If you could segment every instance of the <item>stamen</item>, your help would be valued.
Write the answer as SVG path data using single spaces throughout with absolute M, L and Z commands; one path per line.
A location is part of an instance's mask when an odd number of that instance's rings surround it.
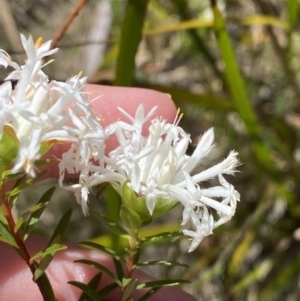
M 174 123 L 174 125 L 178 126 L 178 125 L 184 114 L 185 113 L 181 113 L 180 115 L 180 108 L 178 108 L 177 111 L 174 121 L 173 125 Z
M 40 37 L 35 41 L 35 47 L 38 48 L 43 44 L 43 39 L 44 38 Z
M 79 79 L 82 75 L 83 73 L 82 69 L 78 74 Z

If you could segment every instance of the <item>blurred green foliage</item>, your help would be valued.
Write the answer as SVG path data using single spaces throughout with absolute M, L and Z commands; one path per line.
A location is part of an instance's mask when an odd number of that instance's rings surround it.
M 220 1 L 176 0 L 111 0 L 112 14 L 112 25 L 104 56 L 97 72 L 89 77 L 92 82 L 153 88 L 169 94 L 185 113 L 182 124 L 195 138 L 213 125 L 216 130 L 216 139 L 218 146 L 213 155 L 213 159 L 223 157 L 232 149 L 239 151 L 242 164 L 239 172 L 232 181 L 241 195 L 241 202 L 232 221 L 216 230 L 214 235 L 206 238 L 195 252 L 187 255 L 185 241 L 174 242 L 166 253 L 166 244 L 158 244 L 156 250 L 157 257 L 153 258 L 153 249 L 149 250 L 150 259 L 162 258 L 159 254 L 170 255 L 167 259 L 188 263 L 191 267 L 180 276 L 193 282 L 185 287 L 200 300 L 299 300 L 300 290 L 300 151 L 300 90 L 299 86 L 300 66 L 299 0 L 276 1 L 258 0 L 240 1 L 236 0 Z M 61 78 L 76 68 L 80 71 L 80 56 L 86 47 L 66 48 L 77 42 L 86 43 L 85 35 L 88 31 L 88 18 L 98 2 L 92 0 L 73 25 L 79 31 L 71 30 L 61 43 L 61 56 L 56 64 L 65 70 L 52 70 L 52 76 Z M 18 9 L 14 11 L 16 23 L 21 32 L 32 31 L 36 34 L 51 37 L 56 30 L 47 31 L 46 22 L 37 17 L 46 9 L 41 0 L 37 6 L 28 8 L 20 19 Z M 47 8 L 52 14 L 65 4 L 64 14 L 71 10 L 72 1 L 55 1 Z M 150 270 L 163 276 L 174 275 L 174 270 L 166 268 L 158 271 Z M 75 56 L 71 67 L 66 64 L 66 52 Z M 41 27 L 34 29 L 31 19 Z M 97 240 L 108 241 L 105 235 Z M 156 225 L 152 234 L 159 232 Z M 14 7 L 18 1 L 13 1 L 10 6 Z M 108 212 L 113 212 L 115 208 L 107 208 Z M 169 222 L 165 218 L 162 227 Z M 178 214 L 175 207 L 173 214 Z M 6 34 L 0 29 L 2 35 Z

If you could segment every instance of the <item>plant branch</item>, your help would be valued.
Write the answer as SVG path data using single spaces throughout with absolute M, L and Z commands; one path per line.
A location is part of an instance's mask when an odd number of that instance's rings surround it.
M 15 227 L 15 223 L 13 218 L 11 209 L 8 200 L 7 196 L 5 194 L 4 184 L 1 185 L 0 186 L 0 203 L 2 206 L 4 214 L 5 217 L 7 222 L 10 234 L 12 235 L 18 247 L 17 251 L 21 256 L 31 271 L 33 276 L 34 276 L 36 269 L 33 263 L 30 262 L 31 255 L 28 252 L 23 240 L 20 236 L 18 232 Z M 37 285 L 43 297 L 43 301 L 49 301 L 49 299 L 40 279 L 36 279 L 38 280 L 33 280 Z
M 52 41 L 51 46 L 52 49 L 56 47 L 58 43 L 62 38 L 65 33 L 75 18 L 77 16 L 84 5 L 88 0 L 78 0 L 78 2 L 66 21 L 60 29 L 55 36 Z

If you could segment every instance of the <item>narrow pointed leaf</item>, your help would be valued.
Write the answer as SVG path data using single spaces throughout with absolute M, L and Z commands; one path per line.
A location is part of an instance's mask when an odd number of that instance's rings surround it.
M 129 236 L 128 232 L 119 225 L 119 224 L 108 217 L 97 212 L 90 210 L 90 214 L 102 222 L 108 229 L 109 230 L 116 234 L 120 236 L 127 237 Z
M 120 261 L 115 259 L 116 258 L 113 258 L 113 262 L 116 270 L 117 276 L 117 278 L 121 281 L 124 276 L 124 272 L 123 267 Z
M 34 279 L 36 280 L 40 277 L 41 277 L 51 262 L 57 251 L 58 252 L 59 251 L 67 248 L 66 246 L 57 244 L 53 244 L 55 245 L 52 245 L 48 248 L 34 255 L 30 260 L 31 262 L 36 258 L 42 257 L 41 261 L 40 262 L 36 264 L 36 269 L 34 275 Z
M 185 264 L 174 261 L 165 261 L 162 260 L 158 261 L 154 261 L 142 262 L 135 264 L 138 266 L 142 266 L 157 265 L 174 266 L 179 266 L 188 268 L 189 266 Z
M 14 131 L 11 127 L 4 125 L 4 129 L 2 132 L 2 136 L 0 140 L 0 165 L 3 166 L 7 166 L 12 163 L 18 154 L 20 144 L 18 139 Z
M 87 285 L 92 291 L 93 289 L 95 293 L 96 291 L 96 290 L 99 285 L 102 275 L 101 271 L 100 273 L 98 273 L 91 279 Z M 92 297 L 88 295 L 83 291 L 83 292 L 78 300 L 79 301 L 91 301 L 94 300 L 89 297 Z
M 54 244 L 50 246 L 46 248 L 46 249 L 39 252 L 34 255 L 30 258 L 30 261 L 31 263 L 37 259 L 41 257 L 44 258 L 46 255 L 54 253 L 60 250 L 62 250 L 68 248 L 64 245 L 58 244 Z
M 36 206 L 35 206 L 27 212 L 31 215 L 30 216 L 27 221 L 26 225 L 24 229 L 24 240 L 26 240 L 28 236 L 38 221 L 46 206 L 52 197 L 54 193 L 56 188 L 52 187 L 53 188 L 48 189 L 41 197 Z M 18 225 L 19 221 L 19 219 L 17 223 Z
M 16 244 L 15 240 L 8 229 L 6 225 L 1 220 L 0 223 L 0 240 L 9 244 L 14 247 L 18 248 L 17 244 Z
M 126 286 L 123 292 L 123 294 L 121 300 L 122 301 L 126 301 L 130 299 L 130 298 L 133 294 L 136 289 L 136 288 L 138 284 L 138 280 L 136 279 L 131 279 L 130 283 Z
M 141 283 L 138 284 L 137 289 L 151 288 L 154 287 L 163 287 L 176 286 L 181 284 L 190 283 L 190 281 L 181 279 L 176 279 L 172 280 L 160 280 L 147 282 Z
M 155 287 L 151 289 L 139 299 L 137 300 L 140 301 L 146 301 L 148 299 L 160 289 L 162 288 L 160 287 Z
M 143 33 L 146 35 L 156 35 L 170 32 L 174 31 L 178 31 L 190 29 L 199 28 L 208 28 L 212 27 L 213 23 L 211 20 L 206 20 L 202 18 L 203 19 L 195 19 L 181 22 L 174 24 L 170 24 L 162 26 L 161 26 L 148 30 Z
M 80 244 L 95 249 L 102 251 L 108 254 L 117 260 L 124 262 L 124 259 L 114 251 L 111 249 L 103 246 L 94 242 L 84 241 L 85 242 L 80 242 Z
M 34 278 L 37 279 L 42 275 L 48 266 L 51 262 L 57 251 L 61 250 L 66 248 L 66 246 L 59 244 L 62 239 L 62 238 L 70 220 L 72 214 L 72 210 L 70 209 L 62 216 L 59 222 L 54 231 L 46 249 L 34 255 L 31 259 L 31 261 L 32 261 L 41 256 L 43 256 L 42 260 L 37 264 L 36 272 L 35 273 Z
M 141 243 L 152 242 L 159 240 L 169 238 L 181 236 L 183 235 L 182 232 L 178 231 L 174 231 L 176 232 L 166 232 L 151 236 L 140 238 Z
M 9 238 L 5 237 L 1 235 L 1 228 L 0 230 L 0 241 L 4 242 L 4 243 L 8 244 L 13 247 L 18 248 L 17 244 Z
M 87 296 L 90 298 L 85 298 L 83 300 L 81 296 L 79 300 L 90 301 L 88 300 L 95 301 L 103 301 L 103 299 L 102 297 L 98 295 L 97 291 L 96 291 L 88 285 L 81 282 L 73 281 L 69 281 L 68 284 L 70 284 L 78 288 L 83 291 L 82 297 L 83 296 Z
M 72 209 L 69 209 L 61 218 L 55 230 L 50 239 L 49 244 L 50 245 L 54 242 L 58 243 L 59 242 L 60 242 L 68 226 L 69 222 L 71 218 L 72 213 Z
M 118 284 L 116 283 L 112 283 L 99 290 L 98 292 L 99 296 L 104 297 L 111 292 L 116 289 L 119 288 Z
M 57 299 L 56 298 L 50 282 L 45 272 L 40 276 L 39 280 L 46 294 L 48 299 L 46 300 L 51 301 L 57 301 Z
M 268 15 L 252 15 L 250 16 L 245 18 L 241 20 L 241 24 L 246 25 L 269 25 L 279 27 L 285 30 L 288 30 L 289 28 L 289 24 L 285 20 Z
M 245 123 L 248 132 L 253 142 L 252 144 L 254 152 L 259 163 L 272 174 L 276 173 L 274 166 L 270 158 L 268 149 L 264 143 L 261 136 L 261 130 L 247 93 L 246 86 L 238 65 L 233 49 L 231 41 L 226 29 L 224 20 L 215 2 L 214 3 L 212 9 L 213 9 L 214 19 L 214 27 L 220 52 L 225 65 L 225 73 L 235 106 L 238 113 Z
M 129 0 L 127 4 L 124 22 L 123 21 L 120 43 L 119 52 L 117 61 L 115 85 L 122 86 L 128 86 L 132 85 L 133 80 L 134 76 L 135 66 L 135 58 L 138 48 L 139 44 L 142 34 L 143 27 L 146 16 L 147 7 L 149 0 Z
M 23 190 L 28 187 L 39 181 L 48 171 L 46 170 L 41 172 L 34 178 L 27 179 L 27 181 L 25 182 L 23 182 L 12 190 L 11 192 L 10 190 L 9 197 L 11 197 L 17 195 Z
M 93 261 L 92 260 L 80 259 L 82 260 L 77 260 L 73 262 L 85 264 L 93 267 L 98 269 L 110 277 L 116 283 L 120 286 L 122 286 L 122 284 L 118 278 L 107 268 L 101 264 Z

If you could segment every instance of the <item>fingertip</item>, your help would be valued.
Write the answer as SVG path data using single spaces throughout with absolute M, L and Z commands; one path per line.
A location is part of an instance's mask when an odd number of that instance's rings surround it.
M 153 90 L 141 88 L 122 87 L 104 86 L 91 84 L 87 84 L 85 89 L 89 92 L 89 99 L 96 115 L 101 115 L 103 122 L 103 127 L 122 118 L 122 116 L 118 108 L 119 107 L 126 111 L 129 115 L 134 116 L 137 109 L 140 104 L 143 104 L 145 108 L 145 112 L 149 112 L 153 107 L 157 106 L 155 117 L 161 117 L 169 122 L 173 122 L 176 112 L 176 108 L 169 94 L 167 94 Z

